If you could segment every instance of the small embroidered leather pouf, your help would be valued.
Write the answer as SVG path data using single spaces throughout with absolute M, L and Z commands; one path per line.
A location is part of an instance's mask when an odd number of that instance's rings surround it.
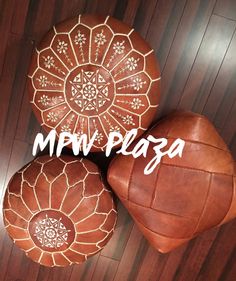
M 26 252 L 27 256 L 37 262 L 46 266 L 65 266 L 75 263 L 81 263 L 102 249 L 109 240 L 113 233 L 117 215 L 111 194 L 104 186 L 96 165 L 89 161 L 68 156 L 63 156 L 59 158 L 44 156 L 36 159 L 27 165 L 14 175 L 11 180 L 6 191 L 4 201 L 4 221 L 6 229 L 13 240 L 18 246 Z
M 123 23 L 111 17 L 105 17 L 82 15 L 74 19 L 66 21 L 54 27 L 41 42 L 33 56 L 29 74 L 30 79 L 29 88 L 30 101 L 37 118 L 46 131 L 54 129 L 59 133 L 64 132 L 74 133 L 80 135 L 85 134 L 90 138 L 97 129 L 98 133 L 91 151 L 101 151 L 107 143 L 108 134 L 113 131 L 119 132 L 124 136 L 131 128 L 137 128 L 139 135 L 147 129 L 155 115 L 159 100 L 160 73 L 154 52 L 144 40 L 132 29 Z
M 144 168 L 155 155 L 151 144 L 146 158 L 142 157 L 135 159 L 131 156 L 118 156 L 111 163 L 108 174 L 108 180 L 113 189 L 125 205 L 143 233 L 153 246 L 162 252 L 167 252 L 187 241 L 203 231 L 222 224 L 236 217 L 236 180 L 234 168 L 234 161 L 227 147 L 211 123 L 203 116 L 192 113 L 178 113 L 170 116 L 163 120 L 146 134 L 159 138 L 167 138 L 170 146 L 176 138 L 182 138 L 185 142 L 185 147 L 181 158 L 177 156 L 171 159 L 167 155 L 163 157 L 157 168 L 149 175 L 144 175 Z

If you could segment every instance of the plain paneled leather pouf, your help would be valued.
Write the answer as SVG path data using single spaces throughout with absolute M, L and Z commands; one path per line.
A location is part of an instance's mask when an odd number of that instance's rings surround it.
M 146 134 L 158 138 L 162 137 L 168 139 L 170 146 L 176 138 L 182 138 L 185 142 L 182 158 L 177 156 L 171 159 L 167 156 L 163 157 L 161 162 L 155 170 L 149 175 L 144 175 L 143 170 L 150 160 L 155 156 L 151 145 L 146 158 L 142 157 L 135 159 L 131 156 L 117 156 L 110 165 L 108 175 L 108 181 L 116 193 L 127 208 L 142 232 L 154 247 L 162 252 L 167 252 L 189 240 L 199 233 L 212 227 L 221 225 L 236 216 L 236 180 L 234 168 L 234 161 L 227 147 L 211 123 L 203 116 L 197 114 L 184 112 L 171 115 L 162 121 Z
M 89 256 L 93 255 L 102 249 L 109 240 L 113 233 L 117 215 L 111 194 L 104 186 L 99 172 L 96 165 L 90 161 L 69 156 L 63 156 L 59 158 L 46 156 L 42 156 L 37 158 L 23 168 L 12 177 L 5 194 L 3 208 L 5 228 L 17 246 L 24 250 L 28 257 L 41 264 L 47 266 L 65 266 L 75 263 L 80 263 L 86 260 Z
M 85 133 L 90 139 L 94 132 L 98 131 L 91 151 L 98 151 L 103 150 L 107 142 L 107 138 L 110 132 L 119 132 L 124 136 L 131 128 L 137 128 L 139 135 L 147 129 L 155 115 L 159 100 L 160 73 L 154 52 L 139 34 L 120 21 L 110 17 L 83 15 L 74 19 L 66 21 L 54 27 L 41 42 L 33 56 L 29 74 L 30 79 L 29 88 L 30 101 L 37 118 L 47 132 L 54 128 L 57 133 L 65 132 L 74 133 L 80 136 Z

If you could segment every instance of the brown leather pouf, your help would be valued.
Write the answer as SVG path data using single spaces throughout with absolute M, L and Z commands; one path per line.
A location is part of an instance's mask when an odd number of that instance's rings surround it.
M 108 134 L 113 131 L 119 132 L 123 135 L 132 128 L 137 128 L 139 135 L 146 130 L 154 117 L 159 100 L 160 73 L 154 52 L 144 40 L 135 31 L 116 19 L 109 17 L 82 15 L 74 19 L 66 21 L 54 27 L 41 42 L 33 56 L 29 74 L 30 79 L 29 88 L 29 93 L 32 106 L 37 118 L 47 132 L 55 128 L 57 133 L 64 132 L 74 133 L 79 135 L 87 134 L 90 139 L 97 129 L 98 132 L 92 151 L 98 151 L 103 149 L 107 142 Z
M 65 266 L 75 263 L 82 263 L 90 256 L 95 254 L 103 248 L 109 240 L 113 233 L 117 215 L 111 194 L 104 186 L 96 165 L 87 160 L 68 156 L 63 156 L 59 158 L 44 156 L 36 159 L 24 167 L 12 177 L 5 194 L 3 210 L 5 226 L 10 236 L 17 245 L 26 252 L 27 256 L 39 263 L 46 266 Z
M 236 217 L 236 180 L 234 168 L 234 161 L 227 147 L 211 123 L 203 116 L 192 113 L 176 113 L 163 120 L 147 133 L 157 138 L 167 138 L 170 146 L 176 138 L 182 138 L 185 142 L 182 158 L 177 156 L 171 159 L 167 156 L 163 157 L 161 163 L 150 175 L 144 175 L 143 169 L 155 155 L 151 144 L 146 158 L 140 157 L 135 159 L 131 156 L 119 156 L 114 159 L 109 168 L 108 181 L 116 193 L 127 208 L 142 232 L 154 247 L 163 252 L 167 252 L 192 238 L 199 233 L 210 228 L 224 223 Z

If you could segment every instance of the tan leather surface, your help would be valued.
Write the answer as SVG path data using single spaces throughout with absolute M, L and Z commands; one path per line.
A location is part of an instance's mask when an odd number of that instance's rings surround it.
M 107 142 L 108 134 L 113 131 L 119 132 L 124 136 L 131 128 L 138 128 L 138 136 L 148 128 L 156 112 L 159 101 L 160 91 L 160 71 L 154 52 L 141 36 L 125 24 L 111 17 L 106 17 L 83 15 L 74 19 L 68 20 L 55 26 L 44 38 L 33 55 L 29 73 L 30 78 L 28 87 L 29 95 L 33 110 L 38 120 L 47 132 L 54 128 L 58 133 L 63 132 L 75 133 L 79 135 L 86 134 L 90 138 L 97 129 L 98 133 L 91 151 L 98 151 L 103 149 Z
M 234 161 L 227 147 L 211 123 L 203 116 L 189 112 L 179 112 L 171 115 L 161 121 L 144 136 L 151 135 L 157 138 L 162 137 L 167 138 L 170 145 L 177 137 L 187 141 L 181 158 L 177 156 L 171 159 L 166 155 L 156 169 L 149 175 L 144 175 L 144 168 L 154 155 L 151 144 L 146 158 L 142 157 L 135 159 L 131 156 L 118 155 L 111 162 L 108 173 L 108 181 L 116 193 L 127 208 L 143 233 L 152 245 L 161 252 L 167 252 L 189 240 L 199 233 L 212 227 L 225 223 L 236 216 L 236 181 Z
M 48 266 L 66 266 L 73 263 L 80 263 L 86 260 L 90 256 L 98 252 L 104 247 L 111 237 L 113 233 L 116 221 L 117 214 L 111 194 L 106 188 L 101 180 L 101 176 L 96 165 L 87 160 L 68 156 L 63 156 L 59 158 L 46 156 L 41 156 L 28 164 L 13 176 L 5 193 L 3 209 L 5 227 L 15 244 L 25 251 L 28 257 L 41 264 Z

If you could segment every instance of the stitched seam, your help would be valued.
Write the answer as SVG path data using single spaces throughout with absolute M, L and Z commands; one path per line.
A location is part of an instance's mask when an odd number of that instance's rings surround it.
M 133 161 L 131 170 L 128 182 L 128 188 L 127 186 L 128 192 L 127 200 L 129 201 L 130 195 L 130 186 L 131 180 L 133 176 L 133 172 L 135 163 L 135 158 L 133 158 Z
M 228 153 L 231 155 L 230 151 L 228 150 L 223 149 L 221 148 L 207 143 L 196 141 L 189 139 L 182 139 L 186 142 L 190 143 L 199 144 L 211 147 Z M 168 135 L 169 133 L 168 131 L 167 136 L 168 139 L 174 139 L 175 141 L 176 137 L 173 137 Z M 153 134 L 153 136 L 158 137 L 163 137 L 163 135 L 159 134 Z
M 207 207 L 207 203 L 208 201 L 211 188 L 212 178 L 212 174 L 210 174 L 210 178 L 208 188 L 206 199 L 205 199 L 202 211 L 200 215 L 197 223 L 195 228 L 193 232 L 193 235 L 197 232 L 202 218 L 205 213 L 206 207 Z
M 142 225 L 142 227 L 146 229 L 152 233 L 155 234 L 159 235 L 163 237 L 168 238 L 175 240 L 188 240 L 193 238 L 195 236 L 189 236 L 185 238 L 177 238 L 173 237 L 163 234 L 160 233 L 152 230 L 149 228 L 143 225 L 143 223 L 141 223 L 138 219 L 133 217 L 133 219 L 141 225 Z
M 152 194 L 151 205 L 150 204 L 151 208 L 153 208 L 153 204 L 154 202 L 156 197 L 157 187 L 159 177 L 161 165 L 162 163 L 162 158 L 161 160 L 158 167 L 158 171 L 156 172 L 157 174 L 154 186 L 154 190 Z
M 194 219 L 194 217 L 182 216 L 177 214 L 164 211 L 157 209 L 155 209 L 151 207 L 149 207 L 139 204 L 136 203 L 131 200 L 129 200 L 129 202 L 136 206 L 141 207 L 148 209 L 150 209 L 155 212 L 167 215 L 169 215 L 180 218 L 189 219 Z
M 231 176 L 233 175 L 231 174 L 221 173 L 208 171 L 201 169 L 197 168 L 193 168 L 180 165 L 179 166 L 174 164 L 164 163 L 163 162 L 162 166 L 168 166 L 180 168 L 184 169 L 189 170 L 205 173 L 213 174 L 216 175 Z

